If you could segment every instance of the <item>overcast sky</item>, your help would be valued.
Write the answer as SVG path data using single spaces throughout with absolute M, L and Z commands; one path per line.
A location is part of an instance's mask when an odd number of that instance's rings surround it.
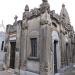
M 0 0 L 0 25 L 2 23 L 2 19 L 5 27 L 7 24 L 13 24 L 14 20 L 14 16 L 17 15 L 18 15 L 18 20 L 22 19 L 22 13 L 24 12 L 24 8 L 26 4 L 28 4 L 31 10 L 32 9 L 36 7 L 39 7 L 40 3 L 41 5 L 42 0 Z M 48 0 L 49 4 L 50 4 L 50 8 L 51 10 L 55 10 L 56 13 L 60 14 L 61 7 L 63 3 L 66 5 L 66 8 L 69 14 L 70 19 L 71 23 L 74 28 L 75 31 L 75 24 L 74 19 L 75 21 L 74 17 L 75 19 L 75 0 Z M 3 30 L 2 26 L 1 28 L 0 26 L 0 31 Z

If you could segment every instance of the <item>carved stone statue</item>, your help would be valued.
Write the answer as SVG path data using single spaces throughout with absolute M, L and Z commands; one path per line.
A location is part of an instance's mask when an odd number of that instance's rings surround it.
M 25 7 L 25 11 L 29 11 L 29 6 L 27 4 Z
M 15 22 L 14 21 L 13 25 L 17 25 L 17 20 L 18 16 L 16 14 L 14 18 Z
M 44 1 L 40 6 L 41 13 L 43 13 L 47 10 L 49 14 L 50 10 L 50 7 L 48 2 L 46 1 Z
M 43 2 L 47 2 L 47 0 L 42 0 Z
M 29 6 L 27 4 L 25 7 L 25 10 L 23 14 L 23 18 L 22 25 L 22 29 L 24 29 L 28 27 L 27 25 L 27 21 L 29 17 Z
M 28 18 L 29 10 L 29 6 L 27 4 L 25 7 L 25 12 L 23 14 L 23 20 L 25 20 L 25 18 Z
M 65 7 L 65 4 L 62 4 L 62 7 Z
M 60 14 L 61 20 L 63 23 L 64 26 L 66 23 L 67 27 L 70 23 L 69 15 L 65 7 L 65 4 L 62 4 L 62 8 Z
M 17 22 L 17 20 L 18 16 L 16 14 L 14 18 L 15 22 Z

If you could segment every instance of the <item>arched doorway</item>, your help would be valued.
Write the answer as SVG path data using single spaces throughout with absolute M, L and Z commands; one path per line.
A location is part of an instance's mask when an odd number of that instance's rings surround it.
M 11 47 L 10 51 L 11 49 L 10 54 L 10 68 L 14 69 L 15 67 L 15 53 L 16 45 L 16 41 L 10 41 Z
M 56 50 L 57 52 L 57 47 L 58 41 L 54 40 L 54 73 L 57 73 L 57 53 Z
M 60 53 L 62 52 L 60 52 L 59 39 L 58 32 L 57 31 L 53 31 L 52 34 L 52 43 L 53 55 L 53 60 L 54 64 L 53 62 L 54 69 L 54 73 L 57 73 L 60 68 L 61 61 L 61 57 Z

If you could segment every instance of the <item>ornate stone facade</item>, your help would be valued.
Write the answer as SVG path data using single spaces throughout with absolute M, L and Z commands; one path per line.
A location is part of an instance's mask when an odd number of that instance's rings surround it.
M 53 75 L 60 70 L 60 68 L 70 64 L 75 63 L 75 61 L 73 61 L 75 56 L 74 52 L 75 42 L 75 36 L 73 28 L 70 23 L 70 21 L 69 16 L 65 7 L 65 5 L 62 5 L 62 9 L 61 10 L 60 15 L 56 14 L 54 10 L 52 11 L 51 12 L 49 4 L 47 0 L 42 0 L 42 3 L 39 8 L 35 8 L 31 10 L 29 10 L 29 6 L 27 4 L 24 11 L 22 20 L 18 21 L 17 22 L 17 17 L 15 17 L 15 23 L 12 25 L 7 25 L 7 30 L 6 28 L 7 35 L 6 44 L 7 51 L 7 55 L 6 66 L 8 67 L 15 68 L 15 70 L 21 69 L 25 71 L 27 74 L 28 75 Z M 11 55 L 13 54 L 14 56 Z M 15 50 L 14 48 L 15 46 Z M 14 63 L 11 63 L 12 62 Z

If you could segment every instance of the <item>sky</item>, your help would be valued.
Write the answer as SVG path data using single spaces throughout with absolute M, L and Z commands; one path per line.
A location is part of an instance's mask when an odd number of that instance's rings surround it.
M 42 2 L 42 0 L 0 0 L 0 31 L 4 31 L 5 29 L 1 26 L 2 22 L 3 19 L 3 23 L 6 28 L 7 23 L 8 24 L 13 24 L 14 20 L 14 16 L 17 15 L 18 16 L 18 20 L 21 20 L 22 18 L 22 17 L 24 10 L 26 4 L 28 4 L 30 9 L 32 9 L 36 7 L 40 7 L 39 6 Z M 75 5 L 75 0 L 48 0 L 48 1 L 50 5 L 50 10 L 56 10 L 54 11 L 58 14 L 60 14 L 61 9 L 63 2 L 66 6 L 66 8 L 69 14 L 71 24 L 74 28 L 75 31 L 75 21 L 74 23 L 75 17 L 75 7 L 74 9 Z

